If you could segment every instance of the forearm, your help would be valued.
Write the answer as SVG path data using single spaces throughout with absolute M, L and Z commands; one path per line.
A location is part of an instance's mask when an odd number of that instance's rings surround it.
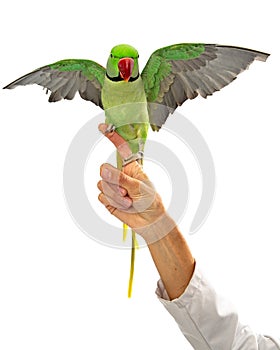
M 192 277 L 195 265 L 195 261 L 187 244 L 183 236 L 176 225 L 175 225 L 168 234 L 158 240 L 154 240 L 154 242 L 149 244 L 148 245 L 153 260 L 170 299 L 172 300 L 179 297 L 184 292 Z

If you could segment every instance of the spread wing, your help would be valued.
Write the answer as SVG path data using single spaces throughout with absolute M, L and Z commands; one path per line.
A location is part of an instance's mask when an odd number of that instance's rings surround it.
M 64 99 L 72 100 L 78 90 L 80 95 L 84 99 L 94 103 L 102 108 L 101 95 L 101 90 L 103 85 L 105 74 L 105 68 L 95 62 L 89 60 L 69 59 L 67 60 L 63 60 L 40 68 L 16 80 L 3 88 L 11 89 L 21 85 L 36 84 L 40 85 L 47 89 L 47 91 L 51 91 L 49 98 L 49 102 L 55 102 Z
M 188 99 L 193 99 L 199 95 L 205 98 L 232 82 L 240 72 L 244 71 L 255 60 L 266 61 L 269 54 L 264 53 L 244 48 L 211 44 L 177 44 L 160 49 L 154 52 L 149 59 L 141 74 L 143 81 L 149 108 L 150 123 L 153 129 L 158 131 L 165 122 L 169 115 L 173 113 L 178 106 Z

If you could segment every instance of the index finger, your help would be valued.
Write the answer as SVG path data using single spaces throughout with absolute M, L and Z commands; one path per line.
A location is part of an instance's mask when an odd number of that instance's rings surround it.
M 117 149 L 122 159 L 125 159 L 131 156 L 132 152 L 128 144 L 118 133 L 114 131 L 110 132 L 107 132 L 108 125 L 106 124 L 100 124 L 98 127 L 99 131 L 101 131 L 114 145 Z

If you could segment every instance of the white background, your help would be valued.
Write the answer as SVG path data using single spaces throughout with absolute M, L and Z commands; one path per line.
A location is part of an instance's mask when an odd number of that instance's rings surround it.
M 111 46 L 125 42 L 138 48 L 142 67 L 155 49 L 178 42 L 203 42 L 242 46 L 271 53 L 267 63 L 255 63 L 232 84 L 206 100 L 199 98 L 184 105 L 178 111 L 190 119 L 205 138 L 214 158 L 217 178 L 216 196 L 211 213 L 203 227 L 193 236 L 188 236 L 188 221 L 197 202 L 199 172 L 190 168 L 190 187 L 194 196 L 190 198 L 190 211 L 180 226 L 199 264 L 217 290 L 235 304 L 242 319 L 258 332 L 280 335 L 279 234 L 280 189 L 279 180 L 280 124 L 278 88 L 280 54 L 279 45 L 278 5 L 276 1 L 184 1 L 136 3 L 127 0 L 106 2 L 83 1 L 49 1 L 42 4 L 32 0 L 20 1 L 5 2 L 0 13 L 1 47 L 0 86 L 4 86 L 20 76 L 40 66 L 66 58 L 89 58 L 105 65 Z M 100 245 L 83 234 L 71 219 L 64 200 L 62 178 L 64 158 L 71 140 L 82 126 L 100 111 L 97 107 L 77 97 L 72 101 L 50 104 L 39 86 L 31 86 L 10 91 L 0 90 L 0 150 L 1 154 L 0 195 L 0 349 L 56 350 L 67 349 L 122 349 L 165 348 L 187 349 L 188 345 L 173 320 L 157 300 L 154 291 L 158 276 L 147 249 L 141 249 L 137 254 L 133 299 L 127 299 L 126 294 L 130 252 Z M 164 185 L 157 178 L 156 188 L 164 195 Z M 93 176 L 92 191 L 96 191 L 95 186 L 98 176 Z M 96 175 L 102 160 L 100 156 L 95 166 Z M 110 215 L 100 207 L 103 216 Z M 158 142 L 164 142 L 158 133 Z M 168 123 L 177 122 L 171 118 Z

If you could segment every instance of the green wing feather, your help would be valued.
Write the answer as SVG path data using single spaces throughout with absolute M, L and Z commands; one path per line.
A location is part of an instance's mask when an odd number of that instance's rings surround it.
M 73 59 L 67 59 L 40 68 L 16 80 L 5 87 L 11 89 L 21 85 L 37 84 L 42 86 L 51 92 L 49 98 L 49 102 L 54 102 L 59 101 L 62 99 L 73 99 L 78 90 L 80 95 L 83 99 L 90 101 L 103 108 L 101 100 L 101 90 L 103 85 L 106 72 L 105 68 L 95 62 L 89 60 Z
M 199 95 L 205 98 L 232 82 L 240 72 L 244 71 L 255 60 L 266 61 L 268 54 L 244 48 L 211 44 L 177 44 L 159 49 L 152 54 L 142 72 L 141 76 L 143 81 L 148 103 L 150 123 L 153 129 L 158 131 L 165 122 L 169 115 L 173 113 L 178 106 L 188 99 L 193 99 Z

